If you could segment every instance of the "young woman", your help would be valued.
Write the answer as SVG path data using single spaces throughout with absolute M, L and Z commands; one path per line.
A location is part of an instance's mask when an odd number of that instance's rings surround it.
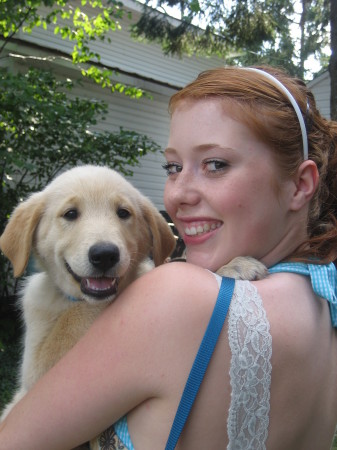
M 138 280 L 117 299 L 94 324 L 87 334 L 28 394 L 13 410 L 0 426 L 0 450 L 70 449 L 107 429 L 100 437 L 100 448 L 148 450 L 164 449 L 185 384 L 217 299 L 220 280 L 212 273 L 236 256 L 249 255 L 261 260 L 269 269 L 271 275 L 260 281 L 236 281 L 229 313 L 190 415 L 176 448 L 192 450 L 246 449 L 329 450 L 337 419 L 337 383 L 336 282 L 337 224 L 337 125 L 320 117 L 312 95 L 302 83 L 272 68 L 250 69 L 228 67 L 206 72 L 172 98 L 170 104 L 172 119 L 165 166 L 168 176 L 165 191 L 165 206 L 186 244 L 187 264 L 174 263 L 161 266 Z

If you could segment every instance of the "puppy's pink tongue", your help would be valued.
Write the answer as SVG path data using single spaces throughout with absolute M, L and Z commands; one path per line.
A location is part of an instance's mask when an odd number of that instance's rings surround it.
M 81 289 L 83 293 L 97 297 L 105 297 L 113 294 L 117 292 L 118 283 L 116 278 L 110 278 L 106 277 L 94 278 L 89 277 L 81 279 Z

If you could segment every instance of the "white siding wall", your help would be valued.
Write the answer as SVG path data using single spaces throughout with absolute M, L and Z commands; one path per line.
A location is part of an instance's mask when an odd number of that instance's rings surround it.
M 153 139 L 164 149 L 167 143 L 169 128 L 168 102 L 170 97 L 176 90 L 195 78 L 201 71 L 224 64 L 222 60 L 215 58 L 206 58 L 186 57 L 182 59 L 164 56 L 159 45 L 133 41 L 127 31 L 130 24 L 125 18 L 122 22 L 122 30 L 111 33 L 111 44 L 99 42 L 94 47 L 101 55 L 103 64 L 124 72 L 118 76 L 117 80 L 128 84 L 135 85 L 144 89 L 152 95 L 153 99 L 143 98 L 139 100 L 134 100 L 119 94 L 113 94 L 107 89 L 102 89 L 89 81 L 84 81 L 81 89 L 74 91 L 77 96 L 97 98 L 108 103 L 109 109 L 107 120 L 98 125 L 98 129 L 117 130 L 121 127 L 147 135 Z M 61 39 L 59 35 L 54 35 L 52 26 L 46 30 L 42 28 L 36 29 L 30 35 L 22 33 L 18 36 L 22 42 L 14 49 L 18 52 L 42 56 L 53 55 L 57 58 L 52 62 L 34 62 L 40 66 L 51 69 L 57 74 L 65 76 L 78 76 L 77 72 L 66 63 L 55 50 L 66 54 L 72 50 L 72 44 Z M 141 166 L 133 168 L 134 174 L 130 181 L 154 202 L 158 209 L 164 209 L 163 200 L 163 192 L 166 176 L 161 166 L 164 161 L 162 153 L 148 155 L 141 159 Z M 134 18 L 138 12 L 133 11 Z
M 317 106 L 322 115 L 330 120 L 330 91 L 331 93 L 330 84 L 330 79 L 329 72 L 327 71 L 315 79 L 308 83 L 308 86 L 313 93 L 316 101 Z
M 111 131 L 118 130 L 120 126 L 146 135 L 150 137 L 159 144 L 163 151 L 167 144 L 169 128 L 169 116 L 167 107 L 170 96 L 176 91 L 169 88 L 163 88 L 152 90 L 150 85 L 147 89 L 152 95 L 152 99 L 144 98 L 136 100 L 128 98 L 120 94 L 110 94 L 107 90 L 103 90 L 97 86 L 92 86 L 92 83 L 86 82 L 81 90 L 73 91 L 79 96 L 83 96 L 84 89 L 87 96 L 89 95 L 97 99 L 103 100 L 109 104 L 109 113 L 106 120 L 97 125 L 98 129 Z M 140 159 L 141 165 L 132 168 L 134 175 L 130 180 L 134 186 L 139 189 L 154 202 L 158 209 L 164 209 L 163 200 L 163 191 L 166 178 L 164 171 L 161 167 L 164 161 L 162 154 L 157 152 L 156 154 L 149 154 Z M 87 84 L 91 87 L 85 90 Z
M 106 66 L 115 68 L 128 73 L 166 83 L 176 87 L 182 87 L 200 72 L 209 68 L 223 64 L 225 62 L 215 57 L 210 58 L 193 56 L 180 59 L 177 57 L 165 56 L 162 51 L 160 45 L 153 43 L 140 42 L 132 39 L 128 30 L 131 24 L 135 22 L 139 16 L 138 12 L 133 9 L 131 22 L 126 16 L 120 22 L 123 29 L 108 33 L 112 43 L 98 41 L 92 44 L 92 50 L 97 51 L 101 56 L 101 63 Z M 73 44 L 62 39 L 59 34 L 54 35 L 54 26 L 50 25 L 46 31 L 42 27 L 34 29 L 31 34 L 25 34 L 21 33 L 20 38 L 45 48 L 55 49 L 63 52 L 68 53 L 72 50 Z M 78 1 L 74 1 L 73 4 L 79 3 Z

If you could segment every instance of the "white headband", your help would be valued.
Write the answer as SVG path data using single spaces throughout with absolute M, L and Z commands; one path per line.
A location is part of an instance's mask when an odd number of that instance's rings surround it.
M 300 126 L 302 135 L 303 149 L 303 156 L 304 160 L 308 160 L 308 140 L 306 128 L 302 113 L 295 99 L 288 89 L 276 78 L 272 75 L 260 69 L 254 68 L 243 68 L 246 70 L 257 72 L 271 81 L 287 96 L 293 107 L 296 113 Z

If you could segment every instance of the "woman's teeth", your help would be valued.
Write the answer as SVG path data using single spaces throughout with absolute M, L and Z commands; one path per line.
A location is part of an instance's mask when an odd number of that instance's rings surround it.
M 221 225 L 221 223 L 219 222 L 217 223 L 211 223 L 213 224 L 205 223 L 204 225 L 200 225 L 188 227 L 185 228 L 185 234 L 189 236 L 199 235 L 207 232 L 211 230 L 215 230 L 215 229 L 220 227 Z

